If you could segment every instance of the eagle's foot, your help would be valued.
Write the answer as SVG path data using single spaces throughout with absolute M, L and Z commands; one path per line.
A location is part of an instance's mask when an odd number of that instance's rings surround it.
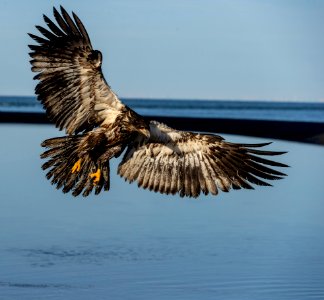
M 72 173 L 79 172 L 81 168 L 81 159 L 79 159 L 73 166 L 71 170 Z
M 93 184 L 96 185 L 99 183 L 101 176 L 101 171 L 99 167 L 95 173 L 92 173 L 88 176 L 93 179 Z

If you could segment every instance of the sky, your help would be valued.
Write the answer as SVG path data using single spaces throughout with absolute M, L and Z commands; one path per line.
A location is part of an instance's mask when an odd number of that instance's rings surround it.
M 44 25 L 42 14 L 52 16 L 52 7 L 62 5 L 68 10 L 76 12 L 87 28 L 93 47 L 103 52 L 103 73 L 113 89 L 120 97 L 137 98 L 263 100 L 324 101 L 324 0 L 181 0 L 107 0 L 77 1 L 67 0 L 55 1 L 33 0 L 26 1 L 0 0 L 0 35 L 1 39 L 0 56 L 0 95 L 33 95 L 36 82 L 30 69 L 27 45 L 34 42 L 27 36 L 27 32 L 37 33 L 34 25 Z

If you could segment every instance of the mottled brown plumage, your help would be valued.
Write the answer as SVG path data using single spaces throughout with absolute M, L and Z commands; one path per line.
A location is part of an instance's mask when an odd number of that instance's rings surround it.
M 35 77 L 38 82 L 35 92 L 43 105 L 48 116 L 60 130 L 65 130 L 68 135 L 64 137 L 53 138 L 43 141 L 42 146 L 48 149 L 40 156 L 47 160 L 43 165 L 43 170 L 48 169 L 47 178 L 65 193 L 70 192 L 75 196 L 81 194 L 87 197 L 93 190 L 97 195 L 102 189 L 109 190 L 110 186 L 109 174 L 110 170 L 109 163 L 110 159 L 117 157 L 127 148 L 123 158 L 118 168 L 118 173 L 130 182 L 136 181 L 140 187 L 166 194 L 179 194 L 180 196 L 195 197 L 202 193 L 216 195 L 219 190 L 226 192 L 232 189 L 253 189 L 252 184 L 261 185 L 270 185 L 267 181 L 280 179 L 286 175 L 272 167 L 286 167 L 286 165 L 263 157 L 283 154 L 284 152 L 267 151 L 258 149 L 269 144 L 238 144 L 227 142 L 218 135 L 178 131 L 155 121 L 147 122 L 139 115 L 121 102 L 106 82 L 101 70 L 102 60 L 101 52 L 93 49 L 85 27 L 73 12 L 71 17 L 62 6 L 60 14 L 54 7 L 54 16 L 56 23 L 44 15 L 44 20 L 48 28 L 36 26 L 42 36 L 30 35 L 38 44 L 29 46 L 31 59 L 32 71 L 38 73 Z
M 231 188 L 236 189 L 244 188 L 253 189 L 252 184 L 267 186 L 271 185 L 264 180 L 276 180 L 286 175 L 267 166 L 286 167 L 284 164 L 263 158 L 262 156 L 271 156 L 283 154 L 284 152 L 267 151 L 256 149 L 269 144 L 238 144 L 226 142 L 223 138 L 217 135 L 177 131 L 161 123 L 150 121 L 150 137 L 147 141 L 140 138 L 128 148 L 118 169 L 118 173 L 130 182 L 137 181 L 139 186 L 161 193 L 172 194 L 178 193 L 182 196 L 197 197 L 200 193 L 217 195 L 219 189 L 227 193 Z

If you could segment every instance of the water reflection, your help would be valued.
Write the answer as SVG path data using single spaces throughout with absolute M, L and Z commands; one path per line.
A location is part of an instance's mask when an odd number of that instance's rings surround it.
M 49 184 L 40 168 L 40 142 L 45 138 L 56 135 L 57 131 L 50 126 L 0 125 L 0 137 L 7 142 L 0 149 L 1 160 L 0 219 L 0 295 L 6 299 L 35 299 L 39 298 L 64 299 L 276 299 L 322 299 L 324 295 L 324 246 L 323 193 L 324 147 L 277 141 L 272 145 L 273 150 L 289 150 L 289 154 L 279 158 L 292 167 L 287 170 L 288 177 L 275 183 L 273 188 L 260 187 L 253 191 L 234 191 L 216 196 L 201 197 L 197 200 L 185 199 L 152 193 L 130 185 L 114 175 L 110 192 L 84 199 L 62 194 Z M 235 142 L 254 142 L 260 139 L 231 137 Z M 116 162 L 111 168 L 116 171 Z

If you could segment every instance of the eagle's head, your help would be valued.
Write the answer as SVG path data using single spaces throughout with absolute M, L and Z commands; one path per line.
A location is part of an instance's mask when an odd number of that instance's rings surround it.
M 145 120 L 141 118 L 139 119 L 135 119 L 130 125 L 131 130 L 137 132 L 142 135 L 148 138 L 150 137 L 150 133 L 149 126 Z
M 129 109 L 123 119 L 125 128 L 128 132 L 134 132 L 144 136 L 147 138 L 151 137 L 150 136 L 150 128 L 148 122 L 144 120 L 144 118 L 133 111 Z

